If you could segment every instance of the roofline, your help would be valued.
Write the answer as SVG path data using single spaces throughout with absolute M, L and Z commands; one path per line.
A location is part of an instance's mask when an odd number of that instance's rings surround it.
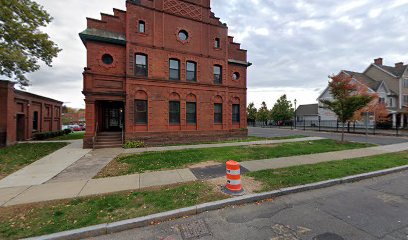
M 81 39 L 84 44 L 87 42 L 85 41 L 92 41 L 108 43 L 114 44 L 121 45 L 125 46 L 127 42 L 126 40 L 115 39 L 111 38 L 104 37 L 92 35 L 81 32 L 79 35 Z
M 375 64 L 371 63 L 366 69 L 363 73 L 364 74 L 366 73 L 371 66 L 373 66 L 382 71 L 385 73 L 386 73 L 392 76 L 393 77 L 397 78 L 399 77 L 395 75 L 388 71 L 384 69 L 379 66 L 378 66 Z
M 43 96 L 28 92 L 16 89 L 14 89 L 15 92 L 21 94 L 29 95 L 34 97 L 43 99 L 54 102 L 60 103 L 62 106 L 63 102 L 58 100 Z
M 247 67 L 252 66 L 252 63 L 244 61 L 237 60 L 233 59 L 228 59 L 228 63 L 232 64 L 243 65 Z
M 352 79 L 356 81 L 362 85 L 366 86 L 368 89 L 374 92 L 378 92 L 360 81 L 358 79 L 354 78 L 354 76 L 347 73 L 346 70 L 342 70 L 342 72 L 352 77 Z M 371 79 L 375 81 L 377 80 Z

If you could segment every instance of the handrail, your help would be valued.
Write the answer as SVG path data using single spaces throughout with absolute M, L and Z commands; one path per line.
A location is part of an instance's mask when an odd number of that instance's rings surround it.
M 122 146 L 124 143 L 124 128 L 122 125 Z
M 97 121 L 95 131 L 93 139 L 93 150 L 95 148 L 95 144 L 97 139 L 98 126 L 98 122 Z

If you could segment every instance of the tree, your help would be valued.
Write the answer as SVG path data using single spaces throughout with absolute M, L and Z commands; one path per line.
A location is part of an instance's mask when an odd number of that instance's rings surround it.
M 258 111 L 253 102 L 252 102 L 248 105 L 247 110 L 247 118 L 249 122 L 253 122 L 254 123 L 256 122 L 257 112 Z
M 29 85 L 29 81 L 24 74 L 36 71 L 40 69 L 39 61 L 43 61 L 46 65 L 51 66 L 52 60 L 61 51 L 54 42 L 50 40 L 48 34 L 44 33 L 39 28 L 46 27 L 52 20 L 51 16 L 44 10 L 42 6 L 31 0 L 0 0 L 0 75 L 4 75 L 10 78 L 15 78 L 22 88 Z
M 352 119 L 356 112 L 364 108 L 373 100 L 373 96 L 361 90 L 361 86 L 358 85 L 352 82 L 352 77 L 344 74 L 340 74 L 336 76 L 331 76 L 331 80 L 329 83 L 329 89 L 332 96 L 334 100 L 321 100 L 325 107 L 333 112 L 337 115 L 338 119 L 342 124 L 342 132 L 341 141 L 344 142 L 344 132 L 345 124 Z
M 265 102 L 262 102 L 260 109 L 258 110 L 256 119 L 262 122 L 266 125 L 267 125 L 267 123 L 270 118 L 270 111 L 269 111 Z
M 277 122 L 280 121 L 287 121 L 293 119 L 294 113 L 294 109 L 291 102 L 287 100 L 287 98 L 286 94 L 284 94 L 278 99 L 271 111 L 272 117 L 273 120 Z

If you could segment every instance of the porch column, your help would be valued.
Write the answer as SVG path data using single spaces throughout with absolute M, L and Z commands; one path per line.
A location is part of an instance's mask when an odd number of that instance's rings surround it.
M 86 123 L 86 127 L 84 139 L 83 144 L 84 148 L 92 148 L 93 146 L 93 139 L 95 134 L 96 128 L 95 124 L 96 120 L 95 119 L 97 118 L 96 114 L 95 102 L 93 101 L 86 101 L 85 117 Z
M 401 113 L 401 120 L 400 127 L 403 128 L 404 126 L 404 115 L 405 114 Z
M 395 128 L 396 128 L 397 124 L 397 114 L 395 113 L 393 114 L 392 115 L 392 127 Z

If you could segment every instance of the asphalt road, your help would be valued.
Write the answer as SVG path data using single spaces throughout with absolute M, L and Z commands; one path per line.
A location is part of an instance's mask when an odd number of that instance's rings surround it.
M 318 137 L 322 137 L 331 139 L 340 140 L 341 138 L 341 133 L 329 132 L 306 131 L 300 130 L 296 130 L 273 128 L 267 128 L 249 127 L 249 135 L 253 136 L 266 137 L 274 137 L 285 136 L 300 135 Z M 353 134 L 345 134 L 345 140 L 349 141 L 369 143 L 381 145 L 397 144 L 398 143 L 408 142 L 408 138 L 406 137 L 385 136 L 375 135 L 371 135 L 365 136 L 367 135 Z
M 392 240 L 408 240 L 408 171 L 350 184 L 340 185 L 328 188 L 295 194 L 256 204 L 231 207 L 215 211 L 208 212 L 187 218 L 170 221 L 156 225 L 131 230 L 111 235 L 102 236 L 94 239 L 163 239 L 167 240 L 192 239 L 231 239 L 238 240 L 242 239 L 255 240 L 259 239 L 282 240 L 369 240 L 373 239 Z

